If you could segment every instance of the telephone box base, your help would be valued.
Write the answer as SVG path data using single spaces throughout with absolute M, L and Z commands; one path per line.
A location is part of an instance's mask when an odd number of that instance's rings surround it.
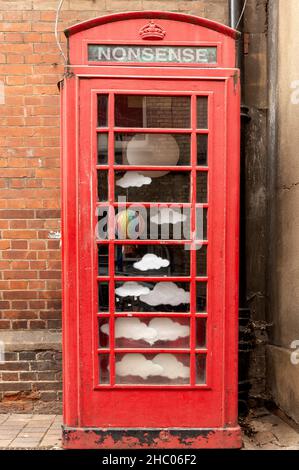
M 241 431 L 239 426 L 234 428 L 188 429 L 147 429 L 143 428 L 135 429 L 128 429 L 112 428 L 108 429 L 96 428 L 81 428 L 63 427 L 63 447 L 66 449 L 167 449 L 188 449 L 192 448 L 197 449 L 240 449 L 242 445 Z

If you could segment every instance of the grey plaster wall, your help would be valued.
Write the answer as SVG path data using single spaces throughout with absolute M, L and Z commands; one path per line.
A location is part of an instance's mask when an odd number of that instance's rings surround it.
M 299 201 L 299 91 L 299 37 L 298 30 L 299 2 L 295 0 L 272 0 L 271 7 L 273 26 L 277 28 L 277 40 L 271 42 L 272 51 L 277 52 L 277 64 L 269 63 L 269 70 L 271 78 L 270 89 L 272 97 L 276 99 L 276 108 L 271 109 L 269 124 L 270 130 L 269 163 L 276 168 L 268 167 L 269 183 L 269 226 L 268 239 L 269 243 L 268 288 L 268 320 L 273 324 L 269 329 L 270 343 L 267 349 L 268 372 L 267 376 L 269 389 L 278 405 L 292 418 L 299 422 L 299 365 L 294 364 L 292 342 L 299 340 Z

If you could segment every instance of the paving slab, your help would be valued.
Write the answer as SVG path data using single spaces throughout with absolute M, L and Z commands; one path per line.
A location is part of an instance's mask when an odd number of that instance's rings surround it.
M 26 449 L 30 450 L 35 449 L 45 449 L 62 450 L 61 443 L 61 429 L 62 417 L 59 415 L 38 415 L 14 414 L 6 415 L 0 414 L 0 450 Z M 275 415 L 270 414 L 267 410 L 261 409 L 247 421 L 247 432 L 250 431 L 249 435 L 244 433 L 243 445 L 243 449 L 250 450 L 299 450 L 299 434 L 296 429 Z
M 9 439 L 7 440 L 0 440 L 0 449 L 7 448 L 11 442 L 11 440 Z

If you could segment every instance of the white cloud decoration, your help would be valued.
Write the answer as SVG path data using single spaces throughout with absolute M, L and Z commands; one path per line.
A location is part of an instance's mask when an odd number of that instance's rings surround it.
M 153 363 L 157 364 L 163 368 L 163 372 L 161 375 L 170 379 L 183 378 L 189 378 L 190 374 L 190 368 L 186 366 L 181 362 L 172 354 L 159 354 L 153 358 Z
M 159 365 L 150 360 L 147 360 L 143 354 L 135 353 L 137 354 L 125 354 L 120 361 L 116 361 L 115 368 L 116 375 L 123 377 L 130 375 L 142 377 L 145 381 L 149 376 L 161 376 L 163 372 L 163 368 Z
M 115 289 L 115 292 L 118 296 L 123 297 L 127 297 L 131 296 L 134 297 L 138 297 L 142 295 L 147 295 L 150 291 L 150 289 L 136 282 L 128 281 L 130 282 L 126 282 L 119 287 Z
M 154 288 L 146 294 L 140 294 L 140 300 L 148 305 L 152 306 L 165 305 L 177 306 L 183 304 L 190 303 L 190 293 L 182 288 L 178 287 L 175 283 L 171 282 L 160 282 L 155 284 Z
M 143 354 L 136 353 L 134 354 L 125 354 L 120 361 L 116 361 L 115 367 L 116 375 L 123 377 L 131 375 L 134 376 L 139 376 L 145 380 L 152 376 L 156 376 L 165 377 L 170 379 L 185 378 L 189 378 L 190 374 L 190 368 L 181 363 L 173 354 L 157 354 L 152 360 L 148 360 Z
M 151 178 L 143 175 L 137 172 L 131 171 L 127 171 L 121 178 L 116 181 L 116 185 L 123 188 L 136 187 L 142 187 L 143 185 L 147 185 L 151 184 L 152 180 Z
M 189 325 L 183 325 L 177 322 L 176 322 L 169 318 L 153 318 L 149 323 L 149 328 L 156 331 L 157 335 L 155 341 L 174 341 L 179 338 L 183 338 L 188 337 L 190 333 L 190 329 Z
M 135 340 L 143 340 L 151 345 L 159 341 L 174 341 L 180 338 L 188 337 L 190 333 L 190 329 L 189 325 L 183 325 L 168 318 L 153 318 L 148 325 L 137 318 L 117 318 L 115 321 L 115 338 L 123 338 Z M 103 333 L 109 335 L 109 324 L 107 323 L 100 328 Z
M 167 224 L 175 224 L 185 222 L 187 218 L 186 214 L 183 214 L 171 208 L 165 208 L 166 207 L 159 209 L 159 210 L 155 215 L 150 218 L 151 222 L 152 222 L 158 225 Z
M 148 326 L 137 318 L 119 318 L 115 320 L 115 338 L 123 338 L 135 340 L 143 340 L 149 343 L 149 344 L 153 344 L 157 339 L 157 330 Z M 105 324 L 100 327 L 102 332 L 109 335 L 109 324 Z
M 141 271 L 145 271 L 153 269 L 159 270 L 163 267 L 168 267 L 170 263 L 169 260 L 156 256 L 158 255 L 148 253 L 143 256 L 141 260 L 138 261 L 133 264 L 134 268 L 139 270 Z

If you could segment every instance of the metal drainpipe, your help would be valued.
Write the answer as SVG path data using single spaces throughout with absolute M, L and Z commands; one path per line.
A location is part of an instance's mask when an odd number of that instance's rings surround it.
M 231 27 L 235 29 L 240 17 L 242 11 L 243 5 L 244 0 L 229 0 L 229 23 Z M 241 82 L 242 84 L 243 72 L 243 39 L 242 34 L 237 42 L 236 61 L 236 65 L 241 71 Z M 243 18 L 238 27 L 239 30 L 242 31 L 243 23 Z
M 229 0 L 229 18 L 230 26 L 234 29 L 236 25 L 240 15 L 241 10 L 240 1 L 241 0 Z

